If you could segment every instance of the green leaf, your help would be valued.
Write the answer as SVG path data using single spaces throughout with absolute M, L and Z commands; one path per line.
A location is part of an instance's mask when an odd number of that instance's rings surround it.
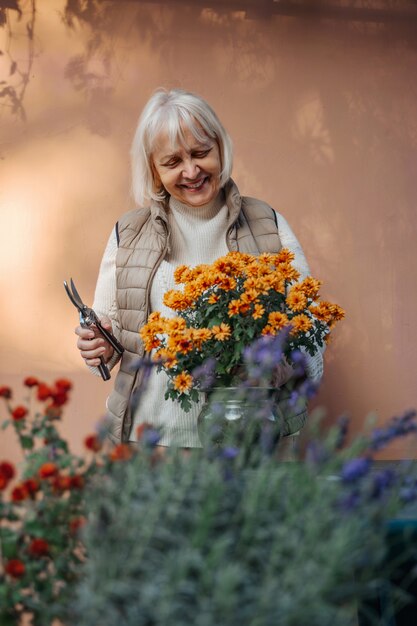
M 34 445 L 33 438 L 29 436 L 23 435 L 22 435 L 20 439 L 20 442 L 23 449 L 32 449 Z
M 7 528 L 2 528 L 0 532 L 1 543 L 3 556 L 8 559 L 13 558 L 17 555 L 18 549 L 18 538 L 15 532 Z
M 10 425 L 11 421 L 10 419 L 5 419 L 7 420 L 4 420 L 1 426 L 2 431 L 3 430 L 5 429 Z

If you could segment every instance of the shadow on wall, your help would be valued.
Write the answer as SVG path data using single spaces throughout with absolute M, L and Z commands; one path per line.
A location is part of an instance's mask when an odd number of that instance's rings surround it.
M 36 373 L 35 369 L 82 372 L 71 331 L 77 322 L 63 292 L 62 280 L 73 276 L 85 300 L 91 304 L 101 252 L 117 216 L 130 207 L 128 151 L 138 112 L 157 86 L 190 88 L 207 98 L 223 120 L 235 143 L 234 177 L 243 193 L 265 199 L 288 219 L 307 253 L 313 274 L 324 280 L 323 294 L 347 309 L 347 318 L 328 351 L 326 379 L 320 397 L 332 416 L 349 408 L 358 424 L 370 409 L 384 418 L 415 403 L 412 347 L 417 339 L 412 313 L 417 305 L 413 284 L 415 269 L 417 150 L 416 20 L 403 15 L 413 6 L 406 2 L 358 3 L 349 8 L 341 3 L 213 1 L 203 8 L 198 2 L 172 1 L 164 3 L 57 0 L 49 3 L 0 1 L 0 33 L 5 35 L 5 44 L 0 46 L 1 166 L 0 263 L 8 269 L 3 282 L 8 298 L 0 303 L 1 368 L 6 375 Z

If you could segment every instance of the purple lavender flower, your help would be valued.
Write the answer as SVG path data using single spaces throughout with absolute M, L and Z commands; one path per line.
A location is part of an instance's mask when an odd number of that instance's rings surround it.
M 312 398 L 317 394 L 318 384 L 314 382 L 309 379 L 306 379 L 293 390 L 288 401 L 291 407 L 295 407 L 299 404 L 303 403 L 307 400 Z
M 337 420 L 337 426 L 339 430 L 338 435 L 336 442 L 335 447 L 338 450 L 344 446 L 349 429 L 350 419 L 347 415 L 341 415 Z
M 396 476 L 394 472 L 390 469 L 385 469 L 373 475 L 372 478 L 371 497 L 376 499 L 382 497 L 388 488 L 394 483 Z
M 232 460 L 239 454 L 239 448 L 230 446 L 226 446 L 228 447 L 223 448 L 221 452 L 221 457 L 225 459 Z
M 371 460 L 366 457 L 361 458 L 355 458 L 348 461 L 343 465 L 341 472 L 341 477 L 343 482 L 347 483 L 354 482 L 358 480 L 367 474 L 371 466 Z
M 265 377 L 270 377 L 272 372 L 275 367 L 283 358 L 283 347 L 287 339 L 289 331 L 285 329 L 275 336 L 262 336 L 244 350 L 243 356 L 249 377 L 257 379 Z
M 323 443 L 318 440 L 313 440 L 308 443 L 306 450 L 306 462 L 310 465 L 315 466 L 319 466 L 326 462 L 329 457 L 329 453 L 323 444 Z
M 390 421 L 386 427 L 377 428 L 372 432 L 370 444 L 369 446 L 370 450 L 376 451 L 385 447 L 395 439 L 399 437 L 405 436 L 412 432 L 417 432 L 417 425 L 415 418 L 417 414 L 415 410 L 406 411 L 401 417 L 395 417 Z
M 360 503 L 360 497 L 358 491 L 353 491 L 348 493 L 341 498 L 339 502 L 339 506 L 342 511 L 348 513 L 356 509 Z
M 143 433 L 142 438 L 143 443 L 147 446 L 152 448 L 156 446 L 161 438 L 161 434 L 158 430 L 150 428 L 146 428 Z
M 216 361 L 214 358 L 210 358 L 205 360 L 203 364 L 197 367 L 192 371 L 192 375 L 194 379 L 198 381 L 199 385 L 199 389 L 203 391 L 209 391 L 213 387 L 215 380 L 215 371 Z
M 401 500 L 405 503 L 409 503 L 415 501 L 417 498 L 417 490 L 416 486 L 405 486 L 400 489 L 399 494 Z
M 301 377 L 305 375 L 306 367 L 306 356 L 299 350 L 293 350 L 290 355 L 290 361 L 293 367 L 294 371 L 294 377 Z

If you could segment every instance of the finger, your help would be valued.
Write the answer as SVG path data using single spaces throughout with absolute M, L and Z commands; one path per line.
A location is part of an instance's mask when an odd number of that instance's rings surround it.
M 77 341 L 77 348 L 81 351 L 91 351 L 96 350 L 100 348 L 104 349 L 107 345 L 107 341 L 100 337 L 92 339 L 82 339 L 80 336 Z
M 84 328 L 78 325 L 75 329 L 75 334 L 84 339 L 87 339 L 94 338 L 94 332 L 92 329 L 88 328 Z
M 87 366 L 93 367 L 97 367 L 99 366 L 101 362 L 99 358 L 93 358 L 91 359 L 85 359 L 85 362 Z
M 95 349 L 81 349 L 80 352 L 81 356 L 85 359 L 89 359 L 90 360 L 99 358 L 104 355 L 105 351 L 105 347 L 98 347 Z

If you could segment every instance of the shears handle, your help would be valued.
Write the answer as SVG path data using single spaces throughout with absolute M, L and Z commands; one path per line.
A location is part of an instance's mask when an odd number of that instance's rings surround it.
M 104 360 L 103 356 L 101 356 L 100 359 L 100 364 L 98 367 L 101 376 L 104 381 L 108 381 L 111 377 L 110 372 Z

